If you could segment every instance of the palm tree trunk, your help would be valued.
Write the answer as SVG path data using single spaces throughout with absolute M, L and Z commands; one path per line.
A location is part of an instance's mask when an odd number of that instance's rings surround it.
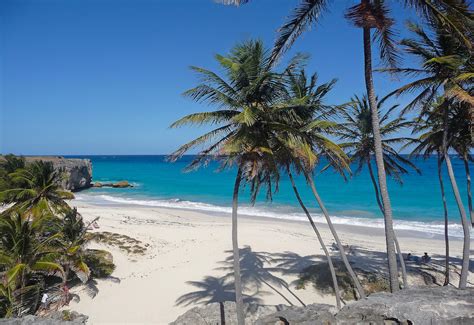
M 237 325 L 245 325 L 245 319 L 243 307 L 242 287 L 241 283 L 240 266 L 240 258 L 238 242 L 237 216 L 238 202 L 238 197 L 242 175 L 242 170 L 240 166 L 239 166 L 236 178 L 233 192 L 232 215 L 232 236 L 233 258 L 234 277 L 235 289 L 236 303 Z
M 294 304 L 281 292 L 269 283 L 263 279 L 260 279 L 260 280 L 276 293 L 286 301 L 290 306 L 294 306 Z
M 474 216 L 472 200 L 471 183 L 470 171 L 469 166 L 468 154 L 466 151 L 463 156 L 463 159 L 465 168 L 467 185 L 468 205 L 470 215 L 471 225 L 473 228 L 474 226 Z
M 335 293 L 337 309 L 339 310 L 341 307 L 341 299 L 336 275 L 332 259 L 322 238 L 308 210 L 304 204 L 302 200 L 298 191 L 292 175 L 288 167 L 288 173 L 295 195 L 299 203 L 306 215 L 316 235 L 325 255 L 327 259 L 332 279 Z
M 390 199 L 387 186 L 383 155 L 378 112 L 374 87 L 373 83 L 372 68 L 371 37 L 370 27 L 364 27 L 363 32 L 365 75 L 365 80 L 368 98 L 371 111 L 373 135 L 374 137 L 375 157 L 377 168 L 378 180 L 384 211 L 384 217 L 386 244 L 388 264 L 390 285 L 391 292 L 399 291 L 398 270 L 395 249 L 395 236 L 393 228 L 393 224 L 392 211 Z M 362 3 L 367 3 L 369 0 L 362 0 Z
M 440 152 L 438 152 L 438 166 L 437 164 L 438 171 L 438 175 L 440 186 L 441 193 L 442 197 L 444 216 L 444 222 L 445 256 L 445 280 L 443 285 L 446 286 L 449 284 L 450 273 L 449 262 L 449 242 L 448 219 L 448 212 L 446 199 L 444 186 L 444 182 L 442 176 L 442 157 Z
M 404 284 L 404 288 L 408 288 L 408 284 L 407 277 L 406 268 L 402 252 L 401 251 L 397 236 L 394 234 L 395 241 L 395 245 L 399 259 L 400 267 L 401 265 L 403 284 Z M 373 172 L 370 159 L 368 159 L 367 162 L 368 167 L 370 176 L 374 189 L 376 197 L 377 203 L 382 214 L 384 214 L 384 211 L 383 206 L 381 201 L 377 183 Z
M 463 253 L 461 273 L 459 283 L 459 289 L 466 289 L 469 270 L 470 239 L 470 226 L 468 222 L 467 217 L 465 210 L 459 191 L 452 166 L 452 164 L 448 152 L 447 138 L 448 136 L 448 107 L 444 107 L 444 113 L 443 146 L 443 153 L 447 168 L 450 181 L 453 191 L 458 208 L 460 213 L 464 236 L 463 241 Z
M 304 307 L 306 307 L 306 305 L 287 285 L 283 284 L 282 285 L 296 300 Z
M 352 279 L 354 283 L 360 298 L 365 298 L 365 293 L 363 288 L 360 283 L 360 282 L 352 268 L 349 262 L 345 253 L 344 248 L 341 243 L 336 231 L 333 225 L 328 212 L 326 209 L 324 204 L 317 191 L 313 180 L 311 176 L 305 171 L 305 176 L 310 185 L 314 196 L 318 203 L 318 204 L 322 211 L 328 224 L 328 226 L 335 240 L 339 250 L 341 258 Z

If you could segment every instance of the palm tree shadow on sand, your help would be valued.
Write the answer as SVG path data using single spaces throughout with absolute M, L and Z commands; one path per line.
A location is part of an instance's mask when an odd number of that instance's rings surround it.
M 303 306 L 305 306 L 304 302 L 290 289 L 290 285 L 283 279 L 276 276 L 271 272 L 278 272 L 282 273 L 279 268 L 265 266 L 274 264 L 275 261 L 271 253 L 253 251 L 250 246 L 246 246 L 240 250 L 240 255 L 241 277 L 243 286 L 248 289 L 251 288 L 255 289 L 257 295 L 263 287 L 269 288 L 273 292 L 280 296 L 287 303 L 292 306 L 294 305 L 290 299 L 283 293 L 283 289 L 292 296 Z M 225 252 L 231 254 L 221 263 L 223 266 L 216 269 L 227 271 L 228 273 L 223 277 L 231 278 L 234 276 L 233 271 L 233 258 L 232 251 L 227 251 Z
M 250 295 L 244 295 L 244 303 L 250 303 L 261 304 L 263 301 L 260 297 L 269 293 L 263 288 L 270 289 L 290 305 L 294 305 L 282 291 L 283 288 L 304 306 L 303 302 L 290 288 L 289 284 L 284 280 L 271 273 L 274 272 L 283 272 L 277 268 L 266 266 L 275 263 L 271 253 L 265 252 L 253 252 L 250 246 L 246 246 L 240 250 L 240 255 L 241 275 L 242 283 L 247 292 L 254 292 Z M 204 304 L 219 303 L 220 309 L 221 324 L 225 324 L 224 302 L 229 301 L 235 302 L 235 290 L 233 280 L 234 275 L 233 270 L 233 256 L 232 251 L 226 251 L 229 255 L 225 260 L 220 262 L 222 266 L 215 269 L 228 272 L 224 276 L 220 277 L 206 276 L 200 281 L 188 281 L 186 283 L 199 289 L 180 296 L 176 301 L 176 305 L 188 306 L 192 304 Z
M 181 296 L 176 300 L 176 305 L 188 306 L 192 304 L 204 304 L 219 303 L 221 324 L 225 324 L 225 317 L 224 302 L 230 301 L 235 303 L 235 286 L 233 282 L 228 281 L 228 277 L 223 277 L 219 278 L 211 276 L 207 276 L 201 281 L 189 281 L 185 283 L 189 284 L 199 289 Z M 262 303 L 261 299 L 254 296 L 244 295 L 243 296 L 244 303 L 251 303 L 258 304 Z

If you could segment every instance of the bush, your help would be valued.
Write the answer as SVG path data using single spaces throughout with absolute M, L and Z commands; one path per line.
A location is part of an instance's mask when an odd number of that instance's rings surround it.
M 91 276 L 95 278 L 103 278 L 107 277 L 111 275 L 115 269 L 115 265 L 113 262 L 113 258 L 111 253 L 105 250 L 87 249 L 85 255 L 85 262 L 88 266 L 91 272 Z

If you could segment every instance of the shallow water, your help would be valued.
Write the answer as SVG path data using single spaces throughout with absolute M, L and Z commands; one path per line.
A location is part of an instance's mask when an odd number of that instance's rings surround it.
M 149 206 L 171 207 L 220 212 L 230 212 L 232 191 L 236 172 L 234 169 L 217 172 L 218 166 L 215 162 L 197 171 L 184 174 L 183 170 L 193 157 L 187 156 L 175 163 L 166 162 L 165 156 L 79 156 L 93 160 L 93 181 L 105 182 L 127 180 L 135 187 L 122 189 L 105 188 L 89 189 L 78 194 L 78 199 L 98 203 L 125 204 L 133 204 Z M 443 215 L 436 166 L 436 157 L 426 160 L 418 159 L 414 161 L 422 172 L 422 176 L 413 172 L 403 177 L 404 185 L 389 181 L 389 191 L 393 207 L 396 228 L 422 231 L 434 234 L 443 234 Z M 316 173 L 315 179 L 319 192 L 335 222 L 373 227 L 383 227 L 383 220 L 376 204 L 372 184 L 366 169 L 346 182 L 335 172 L 329 170 L 322 173 Z M 263 193 L 253 208 L 250 204 L 247 188 L 242 191 L 240 199 L 240 212 L 244 214 L 299 220 L 305 218 L 298 206 L 288 179 L 282 175 L 278 192 L 274 194 L 272 202 L 267 202 Z M 459 213 L 452 194 L 450 183 L 446 175 L 445 179 L 450 217 L 450 235 L 457 237 L 462 236 Z M 303 178 L 299 176 L 297 183 L 304 201 L 313 213 L 316 220 L 323 220 L 311 193 Z M 462 196 L 467 206 L 466 181 L 463 162 L 453 156 L 453 165 Z

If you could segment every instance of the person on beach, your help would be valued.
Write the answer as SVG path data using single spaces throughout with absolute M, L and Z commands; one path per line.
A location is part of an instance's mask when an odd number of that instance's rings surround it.
M 429 263 L 431 261 L 431 257 L 426 253 L 428 252 L 425 252 L 421 259 L 421 262 L 424 263 Z
M 43 293 L 41 300 L 41 309 L 46 310 L 48 306 L 48 302 L 50 301 L 48 301 L 49 295 L 47 293 Z

